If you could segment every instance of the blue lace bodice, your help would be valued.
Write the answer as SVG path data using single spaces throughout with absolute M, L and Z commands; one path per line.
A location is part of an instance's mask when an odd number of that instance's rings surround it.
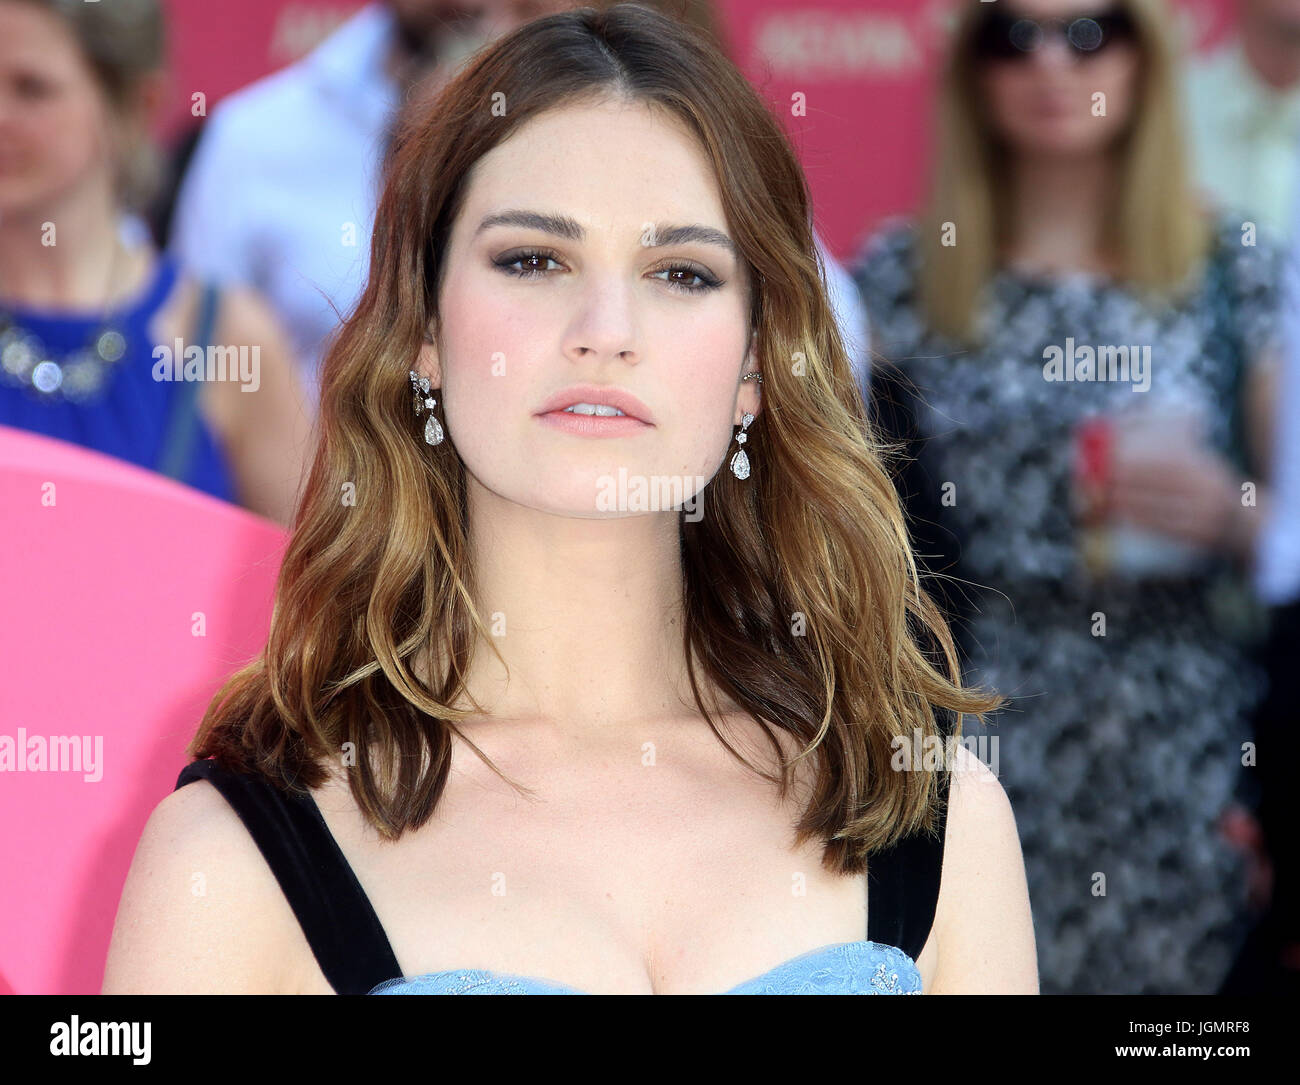
M 858 941 L 822 947 L 796 957 L 723 993 L 728 994 L 922 994 L 921 976 L 912 958 L 899 948 L 872 941 Z M 368 993 L 378 995 L 437 994 L 586 994 L 590 992 L 548 980 L 469 968 L 430 973 L 413 977 L 398 977 L 382 982 Z

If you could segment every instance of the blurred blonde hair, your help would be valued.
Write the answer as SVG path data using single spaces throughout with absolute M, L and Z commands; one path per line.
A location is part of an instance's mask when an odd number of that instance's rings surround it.
M 972 54 L 973 36 L 984 13 L 981 5 L 967 2 L 957 16 L 939 86 L 932 187 L 920 218 L 919 304 L 932 328 L 956 340 L 972 343 L 978 338 L 974 317 L 981 290 L 994 273 L 1007 216 L 997 194 L 1006 192 L 1006 152 L 997 144 L 977 81 L 978 61 Z M 1108 220 L 1109 241 L 1120 258 L 1122 277 L 1142 291 L 1174 294 L 1205 256 L 1210 240 L 1210 228 L 1196 199 L 1187 164 L 1179 105 L 1178 52 L 1171 16 L 1162 0 L 1123 0 L 1136 26 L 1141 59 L 1140 86 L 1129 127 L 1122 139 L 1114 212 Z M 960 245 L 942 245 L 942 227 L 948 222 L 960 224 Z

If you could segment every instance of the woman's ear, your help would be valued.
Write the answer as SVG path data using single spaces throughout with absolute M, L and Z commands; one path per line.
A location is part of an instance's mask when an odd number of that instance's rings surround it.
M 758 346 L 758 333 L 756 328 L 751 337 L 750 344 L 741 373 L 741 386 L 737 404 L 738 414 L 733 424 L 740 425 L 745 413 L 751 414 L 756 418 L 760 415 L 762 403 L 760 378 L 761 374 Z M 758 376 L 750 376 L 745 380 L 746 374 L 758 374 Z
M 440 388 L 442 384 L 441 368 L 437 348 L 432 329 L 428 329 L 418 352 L 416 362 L 413 367 L 417 374 L 429 378 L 431 387 L 435 389 Z

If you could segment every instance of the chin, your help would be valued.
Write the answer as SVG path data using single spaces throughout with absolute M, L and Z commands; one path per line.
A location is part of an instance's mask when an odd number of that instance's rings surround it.
M 524 503 L 552 514 L 582 518 L 604 520 L 656 513 L 670 513 L 698 502 L 708 482 L 707 476 L 697 475 L 682 476 L 644 472 L 636 465 L 624 463 L 608 465 L 599 470 L 585 468 L 567 475 L 562 483 L 546 487 Z
M 1109 144 L 1109 138 L 1099 139 L 1097 131 L 1087 128 L 1081 130 L 1077 122 L 1072 119 L 1064 124 L 1038 127 L 1032 132 L 1027 133 L 1017 142 L 1022 152 L 1037 155 L 1050 155 L 1062 157 L 1075 157 L 1095 154 Z

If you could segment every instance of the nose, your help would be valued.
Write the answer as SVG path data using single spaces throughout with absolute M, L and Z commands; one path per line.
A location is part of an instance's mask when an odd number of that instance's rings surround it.
M 589 362 L 594 359 L 633 362 L 639 359 L 634 289 L 616 275 L 611 273 L 594 273 L 581 290 L 575 293 L 577 307 L 565 334 L 564 353 L 572 360 Z
M 1078 58 L 1061 34 L 1054 33 L 1046 36 L 1046 40 L 1042 41 L 1039 46 L 1031 55 L 1032 63 L 1037 67 L 1053 70 L 1073 66 Z

